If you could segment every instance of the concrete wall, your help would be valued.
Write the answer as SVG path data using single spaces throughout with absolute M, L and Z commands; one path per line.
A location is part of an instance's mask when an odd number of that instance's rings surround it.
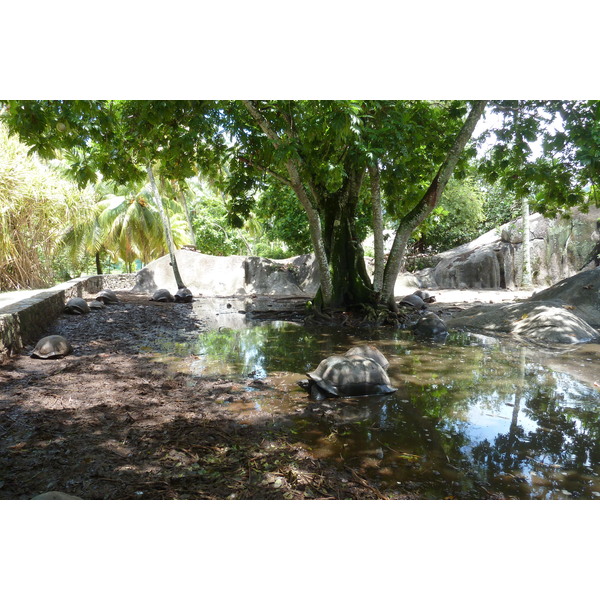
M 256 257 L 236 256 L 213 256 L 186 249 L 179 249 L 175 254 L 178 266 L 183 282 L 195 296 L 220 296 L 251 295 L 314 296 L 319 284 L 317 265 L 313 255 L 303 255 L 283 260 L 274 260 Z M 160 288 L 167 288 L 173 293 L 177 288 L 168 254 L 150 263 L 137 273 L 135 285 L 132 291 L 138 293 L 151 293 Z

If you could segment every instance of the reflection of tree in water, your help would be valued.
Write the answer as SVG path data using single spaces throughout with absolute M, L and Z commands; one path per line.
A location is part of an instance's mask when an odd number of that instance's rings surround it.
M 519 399 L 524 403 L 523 414 L 536 423 L 536 429 L 527 431 L 517 423 L 517 401 L 508 433 L 496 435 L 492 443 L 486 440 L 471 448 L 472 457 L 477 466 L 485 471 L 486 477 L 490 482 L 502 474 L 520 477 L 521 491 L 525 486 L 528 496 L 539 497 L 544 490 L 548 492 L 564 489 L 588 497 L 593 483 L 592 474 L 600 462 L 600 425 L 595 411 L 584 407 L 564 408 L 560 405 L 560 397 L 552 386 L 544 386 Z M 535 482 L 529 478 L 536 475 Z
M 524 348 L 508 357 L 500 348 L 470 349 L 467 369 L 457 369 L 457 361 L 466 355 L 462 349 L 453 348 L 454 358 L 434 365 L 425 363 L 422 356 L 408 361 L 416 374 L 425 372 L 430 381 L 433 372 L 438 383 L 412 387 L 412 397 L 421 412 L 443 435 L 441 442 L 450 461 L 464 470 L 475 469 L 482 479 L 494 485 L 504 480 L 513 484 L 507 492 L 523 497 L 541 497 L 551 491 L 563 489 L 590 497 L 592 481 L 589 476 L 600 462 L 600 425 L 594 408 L 597 404 L 597 394 L 563 374 L 554 372 L 528 361 Z M 507 431 L 475 443 L 471 438 L 468 411 L 473 407 L 499 415 L 506 405 L 513 406 Z
M 302 332 L 300 327 L 294 323 L 276 322 L 267 326 L 250 326 L 239 330 L 223 329 L 210 331 L 201 335 L 196 350 L 197 354 L 209 356 L 211 362 L 223 371 L 238 375 L 264 377 L 272 371 L 297 371 L 300 366 L 306 369 L 316 366 L 314 358 L 324 351 L 319 340 L 313 336 Z

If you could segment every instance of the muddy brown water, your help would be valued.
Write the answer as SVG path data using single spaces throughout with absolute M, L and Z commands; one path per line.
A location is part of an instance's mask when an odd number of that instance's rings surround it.
M 317 456 L 359 467 L 388 489 L 409 479 L 425 498 L 448 497 L 449 486 L 461 497 L 481 498 L 499 493 L 511 499 L 591 499 L 600 498 L 600 375 L 596 378 L 600 346 L 589 344 L 566 349 L 547 349 L 519 344 L 509 338 L 494 338 L 471 333 L 451 333 L 443 344 L 416 342 L 408 331 L 383 330 L 308 329 L 293 321 L 264 321 L 248 319 L 243 306 L 230 303 L 219 312 L 205 302 L 193 308 L 203 319 L 212 319 L 212 330 L 199 334 L 189 334 L 176 343 L 166 339 L 160 349 L 199 378 L 217 375 L 246 383 L 245 391 L 252 394 L 253 402 L 237 403 L 234 398 L 227 407 L 239 417 L 256 410 L 288 417 L 290 432 Z M 375 343 L 390 361 L 389 374 L 398 391 L 391 395 L 327 400 L 316 404 L 297 383 L 325 357 L 365 342 Z

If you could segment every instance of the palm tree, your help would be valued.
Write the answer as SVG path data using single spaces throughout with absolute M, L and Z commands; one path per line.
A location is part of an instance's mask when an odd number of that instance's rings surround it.
M 129 271 L 136 258 L 146 263 L 165 254 L 167 250 L 166 238 L 162 218 L 151 191 L 147 186 L 140 189 L 128 191 L 122 188 L 111 188 L 119 194 L 106 193 L 109 188 L 100 187 L 99 192 L 104 196 L 96 204 L 92 218 L 76 227 L 70 227 L 63 237 L 63 242 L 70 250 L 70 256 L 73 260 L 82 253 L 96 254 L 98 269 L 100 255 L 107 254 L 114 260 L 123 260 Z M 179 247 L 190 242 L 185 218 L 178 210 L 177 203 L 167 203 L 166 210 L 170 223 L 174 246 Z

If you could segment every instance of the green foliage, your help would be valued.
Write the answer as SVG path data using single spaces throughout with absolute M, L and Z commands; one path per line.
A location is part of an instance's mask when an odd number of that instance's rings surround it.
M 98 171 L 107 179 L 119 184 L 140 183 L 146 178 L 145 168 L 148 163 L 158 163 L 162 174 L 168 178 L 180 181 L 195 174 L 198 168 L 214 169 L 215 162 L 211 153 L 225 148 L 224 141 L 217 133 L 218 120 L 206 118 L 216 107 L 214 102 L 192 101 L 24 101 L 12 100 L 7 102 L 7 109 L 2 117 L 13 133 L 18 133 L 24 142 L 43 158 L 52 158 L 63 153 L 70 158 L 71 174 L 81 186 L 98 181 Z M 210 145 L 199 144 L 199 140 L 210 140 Z
M 367 115 L 365 119 L 364 148 L 370 161 L 378 160 L 381 166 L 381 182 L 388 216 L 398 220 L 416 205 L 431 183 L 462 124 L 468 107 L 466 102 L 450 101 L 405 101 L 385 102 L 371 101 L 366 103 Z M 457 169 L 461 173 L 468 157 L 473 155 L 473 149 L 467 149 Z
M 508 191 L 498 184 L 486 184 L 484 181 L 479 183 L 483 191 L 484 197 L 484 202 L 483 209 L 484 217 L 479 229 L 478 235 L 485 233 L 508 222 L 517 218 L 521 215 L 521 207 L 520 202 L 514 192 Z
M 148 188 L 129 188 L 104 186 L 98 188 L 98 198 L 88 218 L 67 229 L 61 239 L 71 271 L 77 272 L 89 267 L 90 258 L 98 254 L 108 258 L 113 262 L 122 261 L 128 266 L 138 259 L 146 263 L 162 256 L 167 252 L 166 240 L 159 211 Z M 181 207 L 176 202 L 165 202 L 171 225 L 175 246 L 178 247 L 191 242 Z M 117 191 L 118 195 L 108 191 Z
M 222 195 L 215 191 L 205 182 L 194 178 L 187 181 L 191 196 L 189 201 L 191 216 L 195 234 L 195 244 L 198 251 L 207 254 L 218 256 L 241 254 L 246 253 L 246 245 L 236 229 L 232 227 L 228 221 L 228 211 Z
M 504 190 L 499 183 L 489 184 L 474 175 L 471 175 L 465 179 L 451 179 L 438 206 L 414 233 L 411 240 L 411 252 L 433 254 L 445 251 L 470 241 L 520 216 L 520 203 L 513 192 Z
M 461 181 L 455 179 L 450 181 L 443 195 L 440 203 L 431 214 L 414 233 L 415 247 L 419 252 L 438 253 L 470 241 L 478 236 L 486 219 L 484 208 L 484 196 L 483 191 L 476 180 L 470 178 Z
M 54 262 L 59 239 L 66 223 L 79 222 L 92 212 L 93 196 L 90 189 L 80 190 L 71 182 L 64 179 L 58 170 L 28 152 L 27 147 L 9 135 L 6 127 L 0 123 L 0 290 L 45 287 L 55 282 L 54 267 L 60 268 L 59 262 Z
M 492 130 L 496 140 L 479 167 L 480 171 L 489 182 L 496 183 L 519 198 L 533 196 L 530 208 L 551 217 L 576 206 L 584 210 L 592 203 L 599 205 L 598 184 L 600 180 L 600 101 L 503 101 L 495 103 L 494 111 L 503 118 L 501 124 Z
M 303 254 L 311 251 L 311 244 L 307 217 L 291 189 L 287 188 L 276 182 L 261 194 L 254 211 L 256 217 L 264 224 L 264 234 L 267 240 L 274 242 L 283 242 L 288 249 L 291 255 Z
M 140 185 L 150 163 L 163 181 L 180 182 L 199 175 L 215 190 L 190 201 L 198 249 L 215 254 L 304 252 L 308 249 L 307 218 L 291 194 L 290 158 L 297 165 L 303 191 L 320 218 L 327 252 L 348 253 L 339 240 L 348 240 L 352 250 L 365 236 L 370 213 L 366 166 L 378 164 L 386 218 L 402 224 L 420 203 L 461 128 L 471 103 L 464 101 L 345 101 L 256 101 L 252 105 L 264 121 L 256 120 L 247 104 L 237 101 L 8 101 L 2 118 L 33 151 L 46 158 L 57 156 L 68 161 L 73 178 L 82 186 L 103 176 L 104 181 Z M 575 205 L 586 207 L 597 200 L 600 168 L 600 101 L 497 101 L 491 104 L 502 120 L 495 130 L 496 141 L 477 168 L 491 186 L 485 200 L 472 177 L 462 186 L 453 182 L 441 204 L 417 233 L 423 245 L 439 249 L 456 244 L 489 229 L 513 216 L 513 201 L 532 196 L 532 209 L 551 215 Z M 144 223 L 149 213 L 138 201 L 107 207 L 106 219 L 112 222 L 115 256 L 150 255 L 150 249 L 127 240 L 127 232 Z M 469 176 L 468 162 L 476 152 L 471 144 L 463 153 L 454 174 L 460 179 Z M 348 265 L 332 259 L 344 269 L 354 269 L 351 257 Z M 172 216 L 177 222 L 182 212 L 172 207 Z M 97 238 L 89 248 L 99 247 Z

